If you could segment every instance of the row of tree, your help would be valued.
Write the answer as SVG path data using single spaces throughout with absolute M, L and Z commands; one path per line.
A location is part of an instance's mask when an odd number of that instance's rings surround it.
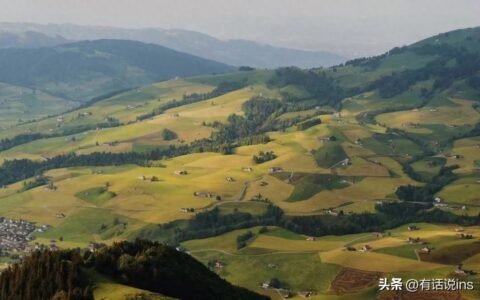
M 91 130 L 96 130 L 96 129 L 117 127 L 123 125 L 118 119 L 113 118 L 109 117 L 103 122 L 92 124 L 86 124 L 74 126 L 66 127 L 54 133 L 47 134 L 37 133 L 31 133 L 21 134 L 16 136 L 12 138 L 7 138 L 0 140 L 0 151 L 4 151 L 17 146 L 41 139 L 59 137 L 72 135 Z
M 279 225 L 283 216 L 283 212 L 279 207 L 269 204 L 263 214 L 259 215 L 253 215 L 249 213 L 236 211 L 229 214 L 222 214 L 218 207 L 208 211 L 198 213 L 192 219 L 188 220 L 186 225 L 181 225 L 175 221 L 158 226 L 159 235 L 170 233 L 168 243 L 175 245 L 183 241 L 194 239 L 199 239 L 219 235 L 233 230 L 252 227 L 254 226 Z
M 458 175 L 452 172 L 459 167 L 455 165 L 451 166 L 442 167 L 438 175 L 435 176 L 431 181 L 427 183 L 423 186 L 415 186 L 411 185 L 399 186 L 395 192 L 396 196 L 400 199 L 405 201 L 420 202 L 434 202 L 435 194 L 439 192 L 443 187 L 457 179 L 458 179 Z
M 156 236 L 169 236 L 165 241 L 170 244 L 175 245 L 183 241 L 210 237 L 219 235 L 234 230 L 248 228 L 255 226 L 278 226 L 300 234 L 315 236 L 352 234 L 357 233 L 383 231 L 395 228 L 404 224 L 426 222 L 445 224 L 456 224 L 464 226 L 480 225 L 480 215 L 476 216 L 460 215 L 434 208 L 431 202 L 418 203 L 414 202 L 384 202 L 375 206 L 376 212 L 352 213 L 347 214 L 342 211 L 337 216 L 329 215 L 285 216 L 280 208 L 270 204 L 264 214 L 257 216 L 244 212 L 235 212 L 228 214 L 221 214 L 219 209 L 215 208 L 209 211 L 199 213 L 185 223 L 180 223 L 176 221 L 158 226 Z M 246 235 L 238 238 L 238 244 L 242 249 L 251 237 Z

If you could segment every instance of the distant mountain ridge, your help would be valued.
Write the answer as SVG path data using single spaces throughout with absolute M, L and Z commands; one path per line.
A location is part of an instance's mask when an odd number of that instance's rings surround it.
M 1 31 L 0 29 L 0 49 L 5 48 L 32 48 L 54 46 L 66 43 L 68 42 L 68 40 L 58 35 L 52 36 L 43 34 L 43 33 L 32 31 L 17 32 Z
M 49 24 L 45 25 L 26 23 L 0 23 L 0 30 L 19 33 L 27 31 L 38 32 L 51 37 L 60 36 L 69 40 L 115 39 L 132 40 L 160 45 L 179 51 L 236 66 L 247 65 L 260 68 L 272 68 L 284 66 L 295 66 L 304 68 L 319 67 L 326 67 L 338 64 L 345 61 L 345 57 L 326 51 L 311 51 L 285 48 L 244 40 L 221 40 L 205 34 L 188 30 L 151 28 L 139 29 L 127 29 L 111 27 L 87 26 L 68 24 Z

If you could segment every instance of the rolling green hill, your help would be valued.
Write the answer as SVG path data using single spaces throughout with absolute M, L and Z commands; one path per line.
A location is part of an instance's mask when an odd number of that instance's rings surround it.
M 67 100 L 61 97 L 54 96 L 48 93 L 38 90 L 22 87 L 4 83 L 0 83 L 0 127 L 7 127 L 16 124 L 21 123 L 38 118 L 42 118 L 75 108 L 78 104 L 73 101 Z
M 0 82 L 10 85 L 30 89 L 35 96 L 31 96 L 30 104 L 27 96 L 17 100 L 22 95 L 26 93 L 22 91 L 13 96 L 7 95 L 8 89 L 4 86 L 0 86 L 1 100 L 14 103 L 10 106 L 32 105 L 22 117 L 20 111 L 10 110 L 9 124 L 18 119 L 28 120 L 51 114 L 58 114 L 73 106 L 69 102 L 83 103 L 95 97 L 117 91 L 171 78 L 223 72 L 233 70 L 230 66 L 172 50 L 161 46 L 130 41 L 114 40 L 100 40 L 80 42 L 52 47 L 34 48 L 22 48 L 0 49 Z M 57 102 L 64 102 L 61 107 L 53 101 L 47 102 L 44 97 L 56 98 Z M 2 119 L 2 123 L 7 124 L 7 120 Z
M 460 85 L 463 93 L 472 92 L 478 99 L 478 87 L 480 39 L 480 27 L 466 29 L 443 33 L 408 46 L 395 48 L 384 54 L 376 57 L 355 59 L 347 62 L 342 66 L 332 68 L 333 75 L 345 87 L 355 88 L 360 91 L 376 90 L 382 98 L 391 98 L 416 87 L 423 90 L 423 96 L 431 96 L 436 92 L 454 89 Z
M 232 70 L 229 66 L 171 50 L 164 47 L 132 41 L 110 40 L 98 40 L 81 42 L 49 48 L 21 49 L 0 49 L 0 82 L 40 89 L 44 89 L 54 94 L 78 101 L 85 101 L 93 97 L 113 91 L 179 76 L 188 76 Z

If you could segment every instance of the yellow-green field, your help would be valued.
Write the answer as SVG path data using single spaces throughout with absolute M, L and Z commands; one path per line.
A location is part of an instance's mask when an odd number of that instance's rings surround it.
M 160 162 L 166 167 L 143 168 L 136 166 L 100 168 L 77 168 L 68 170 L 47 172 L 47 176 L 53 177 L 58 190 L 50 191 L 40 187 L 21 193 L 15 192 L 20 188 L 18 184 L 0 190 L 0 212 L 6 216 L 21 217 L 71 230 L 72 238 L 64 242 L 76 242 L 75 226 L 66 226 L 72 221 L 77 224 L 87 213 L 107 218 L 126 218 L 130 222 L 125 230 L 110 229 L 116 233 L 102 234 L 93 228 L 78 231 L 83 240 L 109 240 L 126 237 L 143 226 L 191 218 L 193 214 L 181 212 L 181 208 L 194 208 L 198 211 L 225 204 L 227 209 L 230 202 L 247 201 L 260 194 L 291 215 L 307 215 L 321 213 L 324 209 L 341 207 L 345 212 L 373 211 L 376 201 L 391 197 L 398 185 L 417 184 L 404 173 L 401 166 L 393 157 L 379 155 L 356 141 L 372 138 L 372 134 L 385 132 L 381 126 L 357 124 L 356 113 L 346 109 L 341 116 L 321 115 L 322 123 L 303 131 L 289 129 L 284 132 L 270 132 L 271 143 L 238 147 L 233 155 L 207 153 L 187 155 Z M 243 114 L 242 104 L 254 95 L 268 91 L 264 85 L 254 85 L 215 98 L 171 109 L 150 119 L 113 128 L 89 131 L 69 137 L 60 137 L 38 140 L 1 152 L 0 159 L 26 158 L 42 159 L 69 152 L 84 154 L 95 152 L 124 152 L 143 147 L 150 147 L 189 142 L 210 136 L 214 129 L 202 123 L 224 122 L 230 114 Z M 135 117 L 173 99 L 180 99 L 184 94 L 210 92 L 214 85 L 204 84 L 206 79 L 198 78 L 192 81 L 173 80 L 126 92 L 96 103 L 92 106 L 64 115 L 64 126 L 86 124 L 94 120 L 100 121 L 106 117 L 114 117 L 123 122 L 133 121 Z M 296 188 L 293 184 L 269 174 L 269 168 L 280 167 L 287 173 L 329 174 L 358 177 L 340 189 L 323 189 L 301 201 L 287 201 Z M 341 147 L 351 160 L 348 166 L 331 169 L 318 167 L 313 152 L 328 146 L 323 137 L 335 135 L 342 139 Z M 471 172 L 476 156 L 477 139 L 471 138 L 457 141 L 451 151 L 465 156 L 460 162 Z M 116 195 L 99 206 L 81 199 L 74 195 L 91 188 L 104 186 L 106 182 L 110 183 L 109 191 Z M 15 128 L 11 134 L 23 132 L 45 132 L 56 127 L 56 117 Z M 274 151 L 277 156 L 274 160 L 256 165 L 251 158 L 261 151 Z M 462 180 L 449 186 L 439 195 L 448 199 L 465 188 Z M 164 142 L 160 133 L 165 127 L 178 133 L 178 139 Z M 194 197 L 193 192 L 211 192 L 222 199 Z M 465 193 L 460 202 L 475 203 L 477 193 Z M 315 110 L 280 115 L 286 119 L 314 113 Z M 458 104 L 451 109 L 463 109 L 472 103 L 466 100 L 451 100 Z M 140 176 L 160 178 L 157 182 L 139 180 Z M 184 176 L 174 175 L 176 170 L 187 170 L 189 174 Z M 435 112 L 425 111 L 432 118 L 442 115 L 440 111 Z M 478 187 L 471 179 L 469 190 L 475 192 Z M 67 217 L 60 219 L 56 217 L 56 213 L 64 213 Z M 234 177 L 234 182 L 227 182 L 226 177 Z M 388 121 L 395 122 L 395 116 L 389 116 Z M 251 166 L 252 172 L 242 170 Z M 411 115 L 411 111 L 397 113 Z M 87 112 L 93 113 L 82 117 L 78 117 Z M 96 175 L 101 168 L 107 170 Z M 447 164 L 453 163 L 449 157 Z M 464 120 L 473 120 L 473 116 Z
M 459 226 L 421 224 L 417 224 L 420 229 L 414 232 L 409 232 L 406 225 L 387 232 L 382 238 L 369 233 L 340 236 L 329 236 L 308 240 L 306 236 L 298 235 L 280 228 L 269 227 L 267 233 L 259 234 L 260 227 L 233 231 L 220 236 L 201 240 L 194 240 L 182 243 L 188 252 L 205 263 L 209 261 L 220 261 L 225 267 L 212 269 L 228 280 L 256 291 L 269 294 L 271 291 L 260 288 L 260 284 L 272 278 L 277 278 L 287 283 L 294 292 L 305 290 L 315 291 L 315 299 L 335 299 L 343 295 L 335 295 L 329 288 L 336 275 L 344 268 L 383 273 L 388 277 L 395 276 L 422 278 L 421 276 L 437 276 L 450 277 L 453 273 L 454 265 L 422 261 L 415 253 L 424 246 L 420 245 L 408 245 L 407 237 L 419 237 L 433 247 L 433 251 L 439 251 L 447 246 L 478 241 L 480 227 L 464 228 L 464 232 L 474 236 L 474 240 L 464 241 L 457 239 L 455 230 Z M 254 235 L 245 248 L 237 250 L 236 237 L 249 229 Z M 478 268 L 478 254 L 465 260 L 465 265 L 471 268 Z M 358 251 L 367 243 L 372 249 L 366 252 Z M 356 248 L 357 252 L 343 250 L 346 245 Z M 371 299 L 367 294 L 354 299 Z M 478 274 L 468 280 L 478 280 Z M 405 251 L 410 251 L 412 255 L 405 255 Z M 302 299 L 297 294 L 294 299 Z
M 120 284 L 101 275 L 93 271 L 89 271 L 89 278 L 95 281 L 94 294 L 95 299 L 106 300 L 116 300 L 125 299 L 128 297 L 147 297 L 153 300 L 167 300 L 172 298 L 157 294 L 147 291 L 135 288 Z
M 442 98 L 445 105 L 428 105 L 418 109 L 407 109 L 376 115 L 376 122 L 366 123 L 360 118 L 364 112 L 388 109 L 400 100 L 417 107 L 421 104 L 413 90 L 391 99 L 380 99 L 377 92 L 369 92 L 345 100 L 340 115 L 331 106 L 321 106 L 301 111 L 284 111 L 272 117 L 284 123 L 296 118 L 320 118 L 322 123 L 301 131 L 294 125 L 267 133 L 271 141 L 263 144 L 243 144 L 227 155 L 209 152 L 194 153 L 153 162 L 153 168 L 134 165 L 51 169 L 44 174 L 58 188 L 54 191 L 41 186 L 26 190 L 22 181 L 0 188 L 0 215 L 53 226 L 46 232 L 37 234 L 32 243 L 50 244 L 52 239 L 61 248 L 85 247 L 91 242 L 111 243 L 118 240 L 131 239 L 162 224 L 177 221 L 183 224 L 197 213 L 216 208 L 224 215 L 239 212 L 262 215 L 270 202 L 281 208 L 287 217 L 325 214 L 341 210 L 343 214 L 373 212 L 377 203 L 384 200 L 397 200 L 396 189 L 406 185 L 422 186 L 439 174 L 444 166 L 460 166 L 454 172 L 457 177 L 434 195 L 450 205 L 466 205 L 466 210 L 441 208 L 456 214 L 478 215 L 480 211 L 480 139 L 476 137 L 461 138 L 434 151 L 435 155 L 423 157 L 425 150 L 437 140 L 429 137 L 448 127 L 445 139 L 468 133 L 480 118 L 471 100 Z M 204 263 L 221 260 L 225 267 L 213 270 L 232 283 L 281 299 L 277 291 L 259 288 L 274 277 L 284 282 L 296 293 L 306 290 L 314 291 L 312 299 L 373 299 L 379 295 L 371 285 L 344 295 L 333 290 L 332 283 L 340 272 L 350 269 L 393 276 L 425 276 L 430 274 L 451 277 L 455 266 L 439 261 L 422 259 L 418 252 L 422 245 L 406 243 L 408 237 L 423 239 L 437 251 L 458 247 L 468 247 L 480 237 L 480 227 L 464 228 L 464 233 L 474 235 L 472 240 L 459 240 L 454 225 L 417 224 L 421 230 L 411 232 L 404 226 L 388 231 L 382 237 L 368 233 L 313 238 L 270 226 L 267 232 L 259 233 L 261 227 L 236 230 L 217 236 L 183 242 L 181 247 Z M 307 98 L 308 93 L 295 87 L 274 88 L 265 83 L 271 71 L 257 71 L 245 80 L 251 85 L 214 98 L 176 107 L 142 121 L 136 118 L 187 94 L 211 92 L 221 80 L 243 80 L 244 73 L 197 77 L 186 80 L 171 80 L 125 92 L 64 115 L 61 122 L 54 117 L 0 131 L 0 139 L 27 133 L 55 134 L 65 129 L 101 123 L 107 118 L 117 118 L 122 126 L 88 130 L 67 136 L 59 136 L 36 140 L 0 152 L 0 161 L 25 158 L 40 161 L 65 153 L 87 154 L 97 152 L 143 152 L 171 145 L 183 145 L 212 136 L 218 129 L 213 122 L 225 123 L 231 114 L 244 115 L 243 104 L 254 96 L 281 97 L 286 92 Z M 96 299 L 111 299 L 143 292 L 97 276 Z M 464 259 L 465 267 L 480 271 L 480 256 L 476 253 Z M 252 157 L 272 150 L 277 158 L 258 164 Z M 237 246 L 237 236 L 252 230 L 253 236 L 241 250 Z M 166 141 L 162 136 L 163 129 L 175 131 L 177 138 Z M 359 78 L 337 74 L 338 79 L 353 83 Z M 413 180 L 410 172 L 416 172 L 428 179 Z M 365 245 L 372 247 L 371 251 L 358 251 Z M 198 196 L 194 193 L 212 193 L 211 197 Z M 429 140 L 423 144 L 416 142 L 420 137 Z M 354 247 L 357 251 L 345 251 L 345 246 Z M 186 175 L 177 175 L 178 171 L 187 171 Z
M 450 155 L 447 158 L 447 165 L 457 165 L 461 167 L 454 172 L 458 173 L 463 174 L 468 174 L 475 173 L 475 171 L 479 166 L 474 162 L 480 160 L 480 137 L 475 137 L 473 138 L 461 139 L 454 142 L 454 145 Z M 460 155 L 459 159 L 455 158 L 454 155 Z M 476 173 L 478 174 L 478 170 Z
M 377 117 L 378 122 L 392 128 L 401 128 L 407 131 L 422 133 L 431 133 L 427 130 L 423 129 L 410 128 L 409 124 L 437 124 L 454 125 L 473 124 L 477 123 L 480 118 L 480 113 L 473 109 L 472 108 L 473 101 L 458 99 L 449 99 L 457 106 L 436 108 L 430 107 L 426 107 L 418 110 L 406 111 L 382 114 Z
M 160 105 L 175 99 L 179 100 L 184 94 L 199 93 L 203 93 L 211 91 L 214 87 L 210 85 L 201 84 L 190 82 L 183 80 L 170 80 L 145 87 L 128 91 L 96 103 L 94 105 L 68 113 L 63 115 L 64 120 L 59 128 L 64 127 L 101 122 L 107 117 L 117 118 L 124 123 L 131 121 L 135 121 L 136 116 L 149 112 Z M 14 127 L 0 132 L 0 138 L 15 136 L 22 133 L 39 132 L 45 134 L 56 130 L 59 123 L 56 116 L 43 120 Z
M 46 157 L 50 157 L 69 152 L 87 153 L 104 151 L 109 152 L 125 152 L 132 149 L 132 144 L 160 146 L 177 142 L 188 143 L 198 139 L 209 137 L 213 129 L 203 125 L 203 122 L 210 123 L 216 121 L 225 121 L 229 114 L 242 114 L 241 107 L 242 103 L 248 100 L 254 93 L 249 90 L 240 90 L 219 97 L 169 110 L 163 114 L 148 120 L 133 123 L 119 127 L 93 130 L 67 137 L 48 138 L 15 147 L 1 153 L 0 160 L 18 158 L 40 159 Z M 161 131 L 166 128 L 171 130 L 178 134 L 178 139 L 174 141 L 164 141 L 161 136 Z M 175 91 L 174 96 L 182 95 L 185 90 L 183 84 L 178 92 L 175 85 L 170 88 Z M 116 100 L 115 99 L 100 103 L 111 109 L 112 104 L 110 102 Z M 184 83 L 194 91 L 205 91 L 195 86 Z M 146 112 L 167 101 L 163 100 L 155 103 L 155 107 L 151 107 Z M 95 107 L 95 111 L 104 111 L 102 107 Z M 118 115 L 107 115 L 111 117 L 121 117 Z M 171 95 L 165 99 L 172 99 Z M 127 122 L 132 120 L 122 120 Z

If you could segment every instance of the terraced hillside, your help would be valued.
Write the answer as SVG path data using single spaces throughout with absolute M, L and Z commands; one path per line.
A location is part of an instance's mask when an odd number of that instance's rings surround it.
M 356 60 L 330 69 L 308 70 L 285 68 L 274 70 L 253 70 L 164 81 L 94 101 L 80 109 L 39 121 L 16 126 L 0 132 L 0 158 L 3 162 L 0 173 L 0 216 L 51 225 L 48 230 L 36 233 L 31 245 L 42 244 L 63 248 L 84 247 L 126 239 L 145 238 L 167 243 L 195 257 L 230 282 L 278 300 L 288 290 L 295 299 L 310 293 L 313 299 L 389 299 L 398 295 L 378 292 L 378 277 L 453 278 L 478 282 L 479 275 L 458 276 L 457 264 L 462 263 L 465 270 L 480 271 L 477 263 L 480 203 L 480 111 L 480 64 L 480 29 L 472 29 L 444 34 L 408 47 L 395 49 L 382 56 Z M 478 292 L 418 294 L 429 299 L 479 298 Z M 409 231 L 406 227 L 413 224 L 420 230 Z

